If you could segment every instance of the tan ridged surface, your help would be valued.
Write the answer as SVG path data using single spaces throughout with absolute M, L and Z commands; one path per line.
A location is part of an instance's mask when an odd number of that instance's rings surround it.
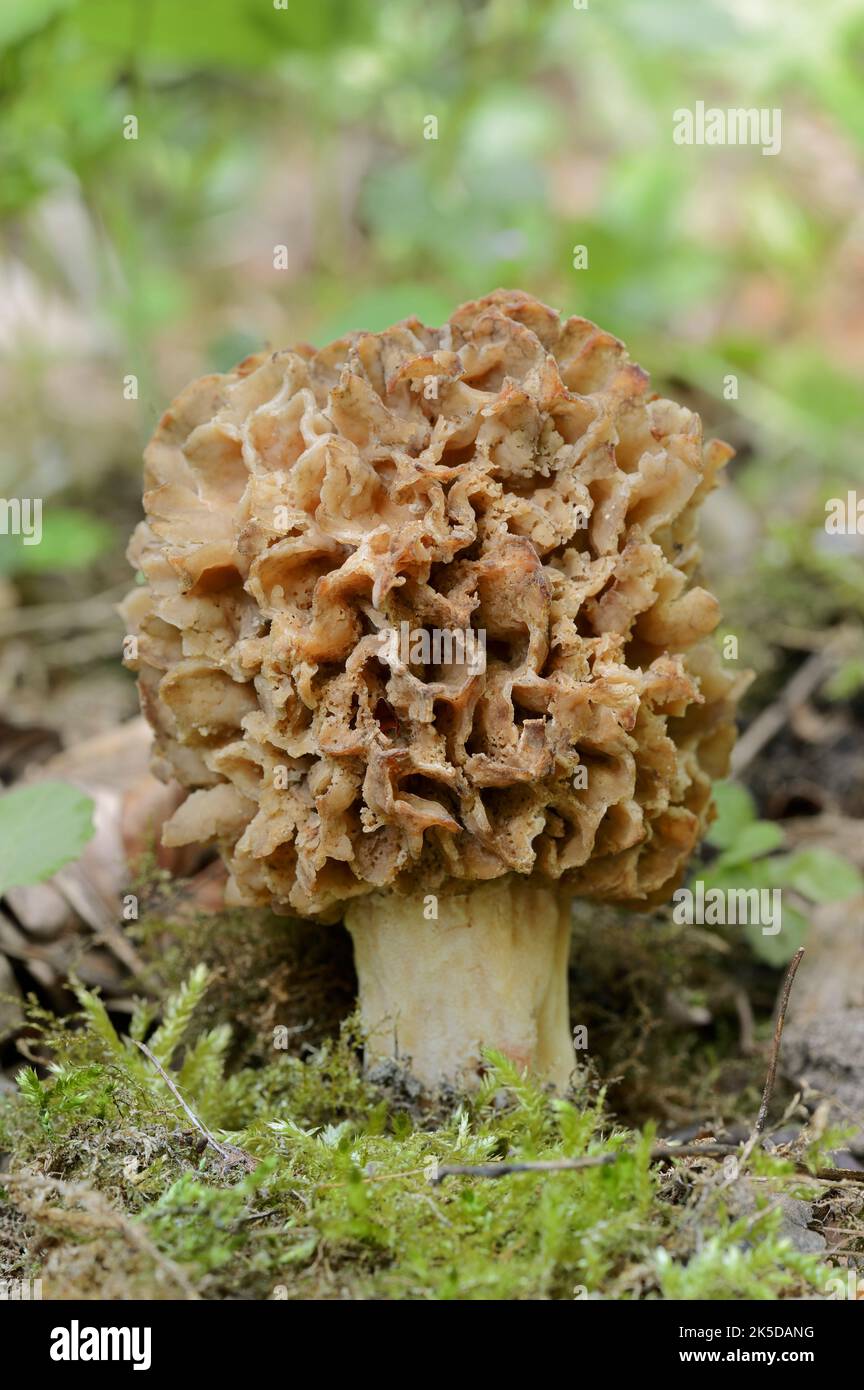
M 562 881 L 570 893 L 648 903 L 671 893 L 707 820 L 711 779 L 725 771 L 737 685 L 706 642 L 719 617 L 715 599 L 696 583 L 695 512 L 731 451 L 703 440 L 699 416 L 651 393 L 646 376 L 617 341 L 580 318 L 564 319 L 526 294 L 503 291 L 461 307 L 440 331 L 410 320 L 380 334 L 354 334 L 316 353 L 307 347 L 249 358 L 233 372 L 196 381 L 166 412 L 146 453 L 145 515 L 129 550 L 146 579 L 124 605 L 129 630 L 138 634 L 141 704 L 156 733 L 155 769 L 193 790 L 166 828 L 165 843 L 217 842 L 230 872 L 229 900 L 333 920 L 351 897 L 381 890 L 426 894 L 458 880 L 488 880 L 515 873 Z M 486 631 L 486 671 L 411 666 L 381 647 L 379 632 L 407 621 L 411 628 Z

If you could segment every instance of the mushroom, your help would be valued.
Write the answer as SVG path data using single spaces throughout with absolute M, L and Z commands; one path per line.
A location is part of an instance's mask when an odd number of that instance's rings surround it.
M 214 842 L 229 869 L 226 901 L 347 925 L 354 942 L 367 1060 L 398 1055 L 422 1082 L 471 1084 L 482 1071 L 482 1047 L 494 1047 L 564 1089 L 574 1066 L 567 983 L 571 899 L 615 900 L 645 910 L 670 896 L 711 816 L 711 780 L 726 771 L 741 680 L 724 669 L 709 638 L 720 616 L 715 598 L 697 583 L 696 512 L 732 451 L 721 442 L 704 443 L 698 415 L 655 394 L 620 342 L 581 317 L 564 318 L 525 293 L 502 290 L 459 307 L 442 330 L 409 319 L 381 333 L 353 333 L 326 347 L 262 353 L 189 386 L 163 416 L 145 453 L 145 513 L 128 552 L 146 580 L 125 602 L 143 709 L 155 732 L 154 770 L 190 789 L 163 832 L 166 846 Z

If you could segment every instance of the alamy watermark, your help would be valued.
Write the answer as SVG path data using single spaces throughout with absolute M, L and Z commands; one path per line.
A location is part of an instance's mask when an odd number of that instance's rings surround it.
M 42 498 L 0 498 L 0 535 L 14 535 L 22 537 L 24 545 L 38 545 L 42 538 Z
M 673 125 L 673 142 L 679 145 L 761 145 L 763 156 L 776 156 L 781 150 L 781 110 L 777 108 L 734 108 L 726 109 L 707 107 L 701 99 L 691 108 L 678 108 L 672 113 Z
M 828 1280 L 824 1286 L 827 1297 L 832 1300 L 864 1301 L 864 1276 L 859 1276 L 856 1270 L 850 1267 L 845 1273 L 845 1279 L 840 1274 Z
M 388 664 L 450 666 L 465 666 L 471 674 L 482 674 L 486 668 L 486 629 L 466 629 L 413 628 L 404 620 L 397 628 L 384 628 L 378 635 L 383 658 Z
M 151 1327 L 109 1327 L 81 1326 L 77 1319 L 73 1319 L 68 1327 L 56 1326 L 51 1333 L 50 1359 L 54 1361 L 131 1361 L 134 1371 L 149 1369 L 151 1364 Z
M 829 498 L 825 504 L 825 530 L 827 534 L 864 535 L 864 494 L 860 498 L 856 492 L 849 490 L 845 498 Z
M 696 880 L 692 888 L 679 888 L 672 894 L 673 908 L 672 917 L 675 924 L 700 925 L 759 925 L 766 936 L 779 934 L 782 924 L 782 890 L 778 888 L 725 889 L 705 887 L 704 881 Z

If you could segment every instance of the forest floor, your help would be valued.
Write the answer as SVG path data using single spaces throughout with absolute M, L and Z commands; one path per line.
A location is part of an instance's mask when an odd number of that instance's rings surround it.
M 479 1093 L 429 1096 L 395 1063 L 363 1075 L 353 1008 L 356 987 L 347 933 L 261 914 L 223 912 L 219 865 L 155 854 L 146 829 L 155 807 L 138 721 L 45 761 L 47 772 L 85 779 L 103 812 L 97 841 L 52 884 L 8 893 L 1 938 L 8 962 L 5 1095 L 0 1101 L 0 1279 L 41 1279 L 44 1298 L 94 1298 L 703 1299 L 846 1297 L 864 1271 L 864 1144 L 860 1133 L 862 1010 L 858 997 L 864 900 L 812 905 L 805 960 L 792 989 L 784 1035 L 776 1036 L 776 1003 L 787 966 L 760 959 L 740 932 L 675 924 L 668 910 L 644 918 L 586 904 L 575 906 L 571 971 L 572 1020 L 588 1037 L 568 1098 L 553 1097 L 493 1054 Z M 827 842 L 861 867 L 864 849 L 847 799 L 813 809 L 802 791 L 780 810 L 786 846 L 799 855 Z M 755 758 L 749 777 L 765 801 L 782 756 L 785 788 L 797 788 L 795 732 L 783 731 L 770 753 Z M 136 920 L 120 931 L 104 905 L 130 887 L 119 864 L 137 847 Z M 780 1055 L 764 1129 L 755 1128 L 766 1077 Z

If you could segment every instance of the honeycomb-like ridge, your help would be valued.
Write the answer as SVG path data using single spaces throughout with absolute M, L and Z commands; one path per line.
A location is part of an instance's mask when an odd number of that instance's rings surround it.
M 563 880 L 575 894 L 649 904 L 671 893 L 709 816 L 711 779 L 725 772 L 738 681 L 723 670 L 707 638 L 720 617 L 714 596 L 695 584 L 697 509 L 732 450 L 704 439 L 698 415 L 655 394 L 619 342 L 580 317 L 565 319 L 524 293 L 500 291 L 459 308 L 441 330 L 408 320 L 378 334 L 355 333 L 317 352 L 307 347 L 255 355 L 230 372 L 193 382 L 164 415 L 145 454 L 145 517 L 130 545 L 130 559 L 146 578 L 123 606 L 130 632 L 137 634 L 141 704 L 155 731 L 155 771 L 192 789 L 165 829 L 165 843 L 215 842 L 230 870 L 228 899 L 331 920 L 348 898 L 380 888 L 433 892 L 447 880 L 491 879 L 509 873 Z M 485 631 L 486 667 L 413 665 L 381 633 Z

